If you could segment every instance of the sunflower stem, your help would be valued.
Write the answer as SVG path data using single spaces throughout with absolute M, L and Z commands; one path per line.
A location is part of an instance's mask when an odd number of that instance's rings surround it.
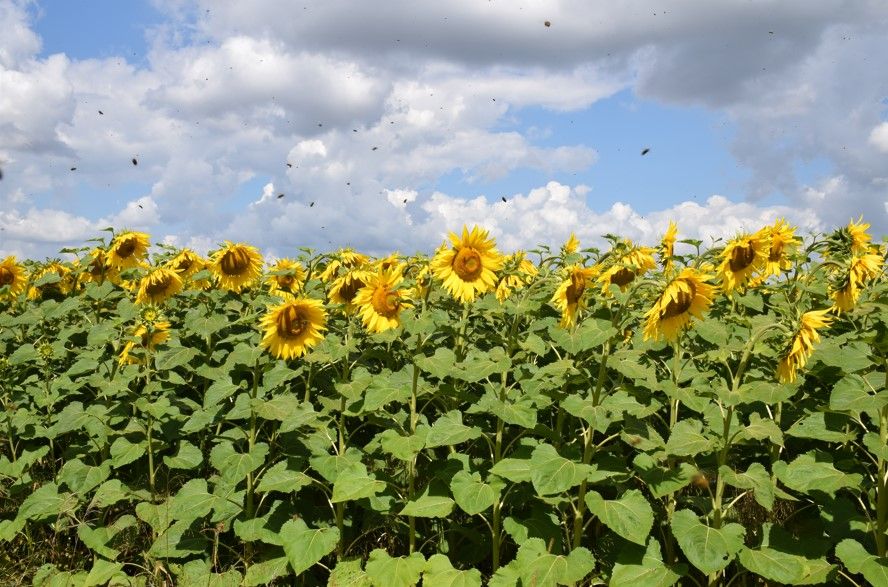
M 417 402 L 417 396 L 419 376 L 419 368 L 416 362 L 416 357 L 418 357 L 421 351 L 422 343 L 421 335 L 417 333 L 417 341 L 414 356 L 411 392 L 409 430 L 411 436 L 415 435 L 418 421 Z M 416 463 L 417 455 L 413 455 L 412 459 L 408 462 L 408 501 L 413 501 L 415 494 L 415 483 Z M 408 516 L 409 536 L 409 554 L 414 553 L 416 546 L 416 525 L 414 516 Z
M 255 445 L 257 434 L 257 426 L 255 406 L 258 395 L 259 380 L 261 375 L 261 371 L 258 358 L 255 362 L 253 372 L 253 383 L 251 393 L 250 428 L 248 438 L 248 453 L 252 452 Z M 252 471 L 247 474 L 246 501 L 245 507 L 247 520 L 253 519 L 255 512 L 255 479 Z M 250 563 L 252 559 L 253 550 L 251 542 L 245 542 L 245 562 Z
M 884 451 L 878 456 L 877 467 L 877 493 L 876 518 L 874 532 L 875 536 L 877 556 L 884 557 L 888 554 L 888 539 L 885 538 L 888 531 L 888 461 L 883 457 Z M 882 446 L 888 445 L 888 404 L 881 408 L 880 419 L 880 437 Z M 882 360 L 885 371 L 885 387 L 888 388 L 888 359 L 883 355 Z

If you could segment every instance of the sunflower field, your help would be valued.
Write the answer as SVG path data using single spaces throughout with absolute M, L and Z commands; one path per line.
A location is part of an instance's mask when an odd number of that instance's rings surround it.
M 888 281 L 885 276 L 886 245 L 875 243 L 862 219 L 827 234 L 801 235 L 784 221 L 710 245 L 680 238 L 673 224 L 655 248 L 607 234 L 604 249 L 584 248 L 573 236 L 559 248 L 503 254 L 486 231 L 476 227 L 452 234 L 432 255 L 372 257 L 347 249 L 323 254 L 302 248 L 270 265 L 248 244 L 226 242 L 208 256 L 157 244 L 142 232 L 112 232 L 84 248 L 63 250 L 67 260 L 0 262 L 0 583 L 63 586 L 131 585 L 542 586 L 569 585 L 888 585 Z

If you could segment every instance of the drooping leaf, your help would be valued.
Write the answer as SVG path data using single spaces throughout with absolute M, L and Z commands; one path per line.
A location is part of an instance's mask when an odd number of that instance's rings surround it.
M 586 494 L 585 500 L 590 512 L 598 516 L 602 523 L 620 536 L 636 544 L 645 545 L 653 525 L 654 519 L 653 509 L 640 491 L 634 489 L 626 492 L 617 500 L 605 500 L 599 493 L 592 491 Z
M 302 573 L 313 566 L 334 550 L 339 540 L 339 532 L 337 528 L 329 528 L 311 529 L 301 518 L 285 522 L 280 531 L 280 536 L 283 548 L 292 569 L 298 575 Z
M 700 522 L 697 514 L 690 510 L 677 510 L 673 515 L 671 525 L 674 537 L 687 558 L 696 568 L 706 574 L 717 572 L 725 568 L 744 545 L 745 530 L 740 524 L 730 523 L 716 529 Z

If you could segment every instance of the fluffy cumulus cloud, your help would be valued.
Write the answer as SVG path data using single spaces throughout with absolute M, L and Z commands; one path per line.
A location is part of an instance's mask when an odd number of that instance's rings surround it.
M 208 249 L 224 238 L 249 240 L 273 254 L 285 254 L 298 246 L 355 246 L 374 251 L 431 249 L 451 229 L 476 222 L 490 228 L 504 249 L 559 243 L 573 229 L 588 243 L 611 231 L 652 243 L 674 217 L 687 237 L 717 238 L 785 216 L 803 228 L 824 229 L 864 213 L 876 231 L 888 232 L 888 124 L 884 120 L 888 81 L 878 73 L 880 49 L 888 40 L 888 9 L 878 0 L 680 2 L 666 8 L 638 0 L 607 6 L 570 0 L 418 3 L 399 0 L 383 3 L 254 1 L 156 0 L 167 21 L 149 32 L 151 47 L 146 64 L 136 65 L 123 56 L 73 59 L 63 54 L 42 55 L 30 1 L 0 0 L 0 192 L 0 254 L 43 255 L 90 237 L 107 224 L 147 230 L 169 243 Z M 729 149 L 749 179 L 736 193 L 711 196 L 704 204 L 671 202 L 642 212 L 590 187 L 542 180 L 503 200 L 478 186 L 530 170 L 538 177 L 564 177 L 594 167 L 602 147 L 592 138 L 564 140 L 545 132 L 519 132 L 505 124 L 522 108 L 574 113 L 625 90 L 657 103 L 701 107 L 725 116 L 736 127 Z M 443 193 L 442 177 L 459 176 L 468 193 Z M 818 164 L 819 174 L 799 175 L 798 167 Z

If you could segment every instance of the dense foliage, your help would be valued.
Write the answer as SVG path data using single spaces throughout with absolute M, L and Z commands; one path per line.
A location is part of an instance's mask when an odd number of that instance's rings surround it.
M 689 254 L 676 254 L 674 229 L 655 250 L 611 236 L 609 250 L 584 249 L 573 238 L 560 249 L 503 256 L 481 229 L 456 234 L 431 257 L 372 258 L 347 250 L 321 255 L 308 250 L 267 268 L 254 248 L 227 242 L 207 260 L 192 252 L 160 248 L 149 260 L 147 235 L 126 231 L 95 247 L 68 251 L 76 261 L 0 263 L 0 582 L 45 585 L 243 585 L 278 584 L 400 585 L 656 585 L 857 584 L 888 585 L 888 394 L 888 286 L 883 273 L 885 249 L 873 245 L 862 223 L 802 240 L 780 222 L 702 252 L 697 241 L 683 241 Z

